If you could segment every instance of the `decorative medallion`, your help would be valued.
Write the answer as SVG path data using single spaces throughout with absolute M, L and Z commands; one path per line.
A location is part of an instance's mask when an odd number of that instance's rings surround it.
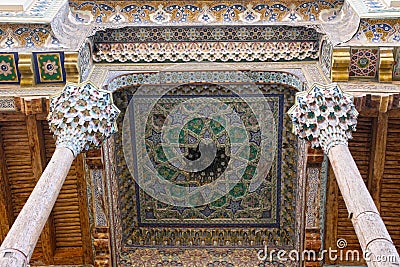
M 64 52 L 33 52 L 34 61 L 35 65 L 36 77 L 36 81 L 39 85 L 39 83 L 63 83 L 66 81 L 64 65 Z
M 156 78 L 144 74 L 140 77 L 124 76 L 128 83 L 120 91 L 113 84 L 114 98 L 123 115 L 118 121 L 118 125 L 123 131 L 115 135 L 116 188 L 117 210 L 116 216 L 118 237 L 117 246 L 121 248 L 118 253 L 118 263 L 129 265 L 137 248 L 198 248 L 203 246 L 214 248 L 229 248 L 236 250 L 242 248 L 258 249 L 268 244 L 296 249 L 298 242 L 297 217 L 302 215 L 296 213 L 297 179 L 297 138 L 289 131 L 291 123 L 290 118 L 282 115 L 294 102 L 295 88 L 281 84 L 256 84 L 256 89 L 263 93 L 258 95 L 245 84 L 237 85 L 235 72 L 219 75 L 227 78 L 219 85 L 203 82 L 204 73 L 200 72 L 198 76 L 188 72 L 167 72 L 161 78 L 164 85 L 135 85 L 129 80 L 138 78 L 142 83 L 148 83 Z M 175 200 L 182 200 L 182 191 L 172 191 L 167 187 L 158 186 L 147 174 L 147 168 L 154 168 L 161 179 L 182 187 L 185 192 L 195 192 L 196 188 L 215 183 L 211 190 L 188 199 L 188 203 L 197 203 L 209 197 L 207 193 L 227 189 L 218 181 L 222 173 L 232 173 L 231 178 L 238 177 L 234 186 L 211 202 L 199 205 L 166 204 L 157 198 L 167 193 Z M 259 165 L 265 143 L 265 129 L 261 131 L 264 122 L 255 114 L 265 114 L 266 108 L 271 110 L 271 118 L 276 126 L 275 130 L 277 134 L 275 141 L 276 149 L 269 147 L 277 153 L 268 172 L 263 171 L 263 164 Z M 215 143 L 215 156 L 204 169 L 191 171 L 185 168 L 202 157 L 208 158 L 205 147 Z M 172 85 L 172 90 L 149 106 L 149 101 L 153 102 L 154 94 L 160 90 L 171 77 L 175 81 L 188 80 L 190 84 Z M 243 154 L 236 144 L 248 142 L 247 163 L 235 165 L 236 169 L 228 169 Z M 210 101 L 212 97 L 217 103 L 199 108 L 199 104 L 193 105 L 191 101 Z M 175 137 L 177 148 L 164 148 L 162 143 Z M 126 144 L 136 150 L 135 158 L 124 152 Z M 184 165 L 175 160 L 174 153 L 182 153 Z M 133 134 L 127 143 L 123 136 L 127 128 Z M 227 88 L 232 85 L 240 91 L 240 97 Z M 200 112 L 203 116 L 186 118 L 185 115 Z M 135 101 L 134 109 L 128 110 L 129 101 Z M 263 177 L 255 187 L 253 182 L 255 177 Z M 137 165 L 133 172 L 128 167 L 131 163 Z M 252 80 L 261 75 L 248 73 Z M 210 78 L 220 77 L 215 73 L 211 72 Z M 132 118 L 126 127 L 126 117 Z M 182 114 L 181 110 L 194 111 Z M 154 198 L 151 192 L 159 192 Z M 244 128 L 237 127 L 243 122 Z M 151 159 L 146 164 L 145 158 Z M 148 188 L 144 188 L 143 181 Z
M 17 62 L 18 62 L 18 53 L 13 53 L 9 52 L 11 53 L 0 53 L 0 84 L 3 83 L 19 83 L 20 74 L 19 74 Z
M 351 58 L 349 74 L 350 77 L 369 77 L 373 78 L 376 77 L 377 71 L 378 53 L 378 49 L 352 48 L 351 51 Z

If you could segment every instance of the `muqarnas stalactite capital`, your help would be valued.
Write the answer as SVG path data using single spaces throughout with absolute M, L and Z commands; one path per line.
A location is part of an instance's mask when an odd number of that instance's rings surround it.
M 76 84 L 70 83 L 66 85 L 62 92 L 51 99 L 50 106 L 50 112 L 48 118 L 50 129 L 54 134 L 57 147 L 65 147 L 70 149 L 75 156 L 82 152 L 92 149 L 99 148 L 103 142 L 105 140 L 118 130 L 115 122 L 120 112 L 118 108 L 113 103 L 111 92 L 99 89 L 90 82 L 86 82 L 81 84 Z
M 356 130 L 357 119 L 358 113 L 353 103 L 353 97 L 343 92 L 336 83 L 325 85 L 314 83 L 310 90 L 302 92 L 296 94 L 296 104 L 287 112 L 291 117 L 293 124 L 293 130 L 296 135 L 310 142 L 313 148 L 322 148 L 326 154 L 331 147 L 339 144 L 348 145 L 347 141 L 352 138 L 352 131 Z

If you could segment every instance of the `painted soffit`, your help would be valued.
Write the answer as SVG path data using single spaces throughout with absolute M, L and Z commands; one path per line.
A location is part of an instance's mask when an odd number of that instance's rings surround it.
M 239 3 L 216 3 L 212 1 L 194 1 L 189 4 L 182 1 L 167 2 L 159 1 L 144 2 L 108 1 L 73 1 L 59 0 L 55 1 L 45 0 L 36 0 L 27 10 L 16 12 L 5 11 L 0 13 L 0 21 L 4 22 L 0 27 L 0 47 L 9 50 L 18 50 L 25 51 L 58 49 L 56 50 L 77 51 L 81 47 L 86 38 L 99 30 L 129 26 L 152 26 L 159 25 L 163 26 L 222 25 L 273 25 L 277 24 L 295 26 L 302 25 L 319 29 L 318 25 L 327 20 L 333 19 L 342 6 L 343 2 L 330 0 L 313 2 L 295 1 L 267 4 L 269 3 L 246 0 Z

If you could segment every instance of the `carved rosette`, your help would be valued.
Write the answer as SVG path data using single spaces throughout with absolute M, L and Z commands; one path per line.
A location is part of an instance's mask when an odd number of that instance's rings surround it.
M 296 103 L 288 112 L 292 119 L 293 125 L 293 131 L 301 138 L 311 142 L 312 148 L 322 148 L 326 154 L 330 148 L 339 144 L 348 145 L 347 141 L 352 138 L 352 131 L 356 130 L 357 119 L 358 113 L 353 103 L 353 97 L 343 92 L 336 83 L 325 85 L 315 83 L 310 90 L 302 92 L 296 94 Z
M 118 108 L 113 104 L 111 92 L 99 89 L 90 82 L 80 84 L 75 84 L 71 83 L 67 84 L 62 92 L 51 99 L 50 106 L 50 112 L 48 118 L 50 129 L 53 133 L 56 139 L 56 146 L 69 148 L 73 153 L 75 157 L 82 152 L 94 149 L 99 148 L 105 140 L 117 131 L 116 120 L 120 112 Z

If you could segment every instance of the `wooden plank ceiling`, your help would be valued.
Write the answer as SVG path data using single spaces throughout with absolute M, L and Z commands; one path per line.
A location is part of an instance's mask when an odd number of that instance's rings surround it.
M 376 99 L 369 97 L 360 98 L 358 102 L 362 102 L 357 109 L 361 111 L 358 121 L 357 130 L 353 135 L 353 139 L 349 143 L 349 148 L 354 158 L 362 176 L 380 212 L 384 222 L 399 252 L 400 250 L 400 136 L 400 110 L 398 104 L 398 95 L 387 97 L 380 97 Z M 337 249 L 337 239 L 345 239 L 347 243 L 345 250 L 357 250 L 362 253 L 353 227 L 344 202 L 337 185 L 332 169 L 330 169 L 328 181 L 326 211 L 327 216 L 325 228 L 326 232 L 325 248 Z M 342 261 L 338 260 L 334 261 L 327 260 L 326 263 L 332 264 L 355 265 L 365 265 L 365 261 L 347 261 L 344 256 Z
M 52 155 L 55 149 L 54 140 L 49 130 L 44 114 L 30 115 L 14 112 L 0 114 L 0 243 L 3 240 L 10 226 L 19 213 Z M 78 156 L 71 168 L 54 207 L 38 242 L 31 260 L 31 265 L 70 265 L 93 264 L 92 248 L 90 236 L 84 164 L 82 156 Z

